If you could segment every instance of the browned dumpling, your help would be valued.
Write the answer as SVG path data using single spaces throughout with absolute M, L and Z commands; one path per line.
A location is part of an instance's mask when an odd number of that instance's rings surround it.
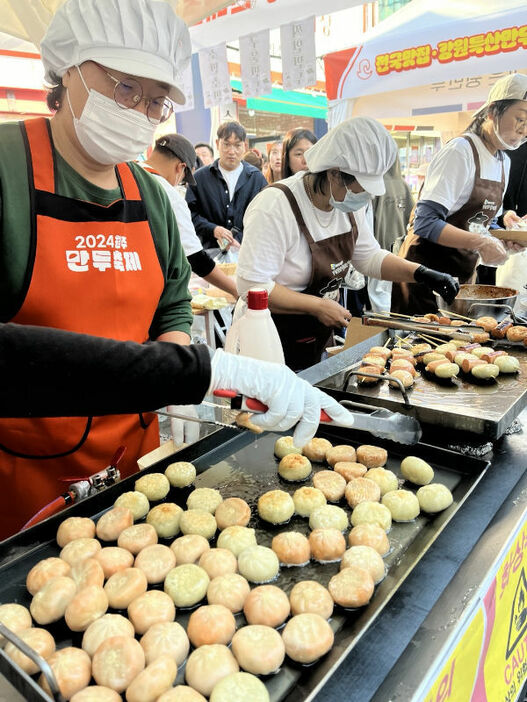
M 70 542 L 63 547 L 60 553 L 60 558 L 67 562 L 72 567 L 89 558 L 93 558 L 100 551 L 102 547 L 99 541 L 93 538 L 79 538 Z
M 164 545 L 158 544 L 144 548 L 136 557 L 134 565 L 145 573 L 148 584 L 157 584 L 162 583 L 168 573 L 176 564 L 176 556 L 173 550 Z
M 314 487 L 307 486 L 297 489 L 293 495 L 293 499 L 295 508 L 295 513 L 303 517 L 309 517 L 312 511 L 318 507 L 325 505 L 327 501 L 325 495 L 318 489 Z
M 115 636 L 104 641 L 98 648 L 93 656 L 92 667 L 93 676 L 97 684 L 108 687 L 120 693 L 124 692 L 134 679 L 145 668 L 145 659 L 144 652 L 138 641 L 128 636 Z
M 367 470 L 366 466 L 360 463 L 356 462 L 338 461 L 334 466 L 334 471 L 343 476 L 347 483 L 354 478 L 363 477 Z
M 103 686 L 93 685 L 94 686 L 89 686 L 78 692 L 71 698 L 71 702 L 122 702 L 121 696 L 115 691 L 109 688 Z
M 309 541 L 305 535 L 295 531 L 287 531 L 274 536 L 272 542 L 272 549 L 276 554 L 279 560 L 282 565 L 294 565 L 298 566 L 305 565 L 309 562 L 311 554 Z
M 310 475 L 312 471 L 312 467 L 311 463 L 307 457 L 300 454 L 291 453 L 283 457 L 280 461 L 278 469 L 278 473 L 284 480 L 293 482 L 306 480 Z
M 40 628 L 30 628 L 18 633 L 19 638 L 43 658 L 47 659 L 55 652 L 55 642 L 53 637 L 47 630 Z M 29 675 L 35 675 L 39 670 L 39 666 L 24 654 L 13 644 L 8 641 L 4 650 L 6 655 Z
M 328 501 L 333 502 L 337 502 L 343 497 L 346 486 L 346 481 L 340 474 L 332 470 L 323 470 L 316 473 L 313 478 L 313 485 L 322 492 Z
M 118 506 L 104 513 L 99 519 L 96 526 L 96 534 L 98 538 L 104 541 L 116 541 L 122 531 L 133 525 L 134 519 L 133 514 L 131 510 L 125 507 Z
M 334 603 L 329 591 L 319 583 L 315 581 L 310 580 L 297 582 L 290 593 L 291 614 L 295 615 L 305 613 L 311 613 L 320 615 L 325 619 L 329 619 L 333 613 Z
M 357 448 L 356 452 L 357 460 L 368 468 L 381 467 L 385 465 L 387 460 L 387 451 L 383 448 L 371 445 L 362 445 Z
M 250 520 L 251 514 L 250 508 L 246 501 L 240 498 L 232 497 L 224 500 L 217 508 L 214 514 L 219 529 L 222 530 L 230 526 L 246 526 Z
M 162 654 L 137 675 L 126 690 L 126 698 L 127 702 L 155 702 L 159 697 L 163 693 L 171 688 L 177 676 L 177 665 L 171 656 Z
M 146 663 L 150 664 L 163 653 L 171 656 L 178 666 L 182 664 L 188 655 L 190 644 L 186 631 L 178 622 L 161 622 L 151 626 L 141 638 L 140 643 L 145 653 Z
M 118 636 L 125 636 L 134 637 L 135 631 L 132 623 L 126 618 L 118 614 L 105 614 L 100 618 L 93 622 L 85 631 L 82 639 L 82 649 L 92 658 L 95 652 L 102 643 L 110 638 Z
M 293 660 L 305 664 L 312 663 L 330 650 L 333 644 L 334 638 L 333 632 L 326 619 L 316 614 L 304 613 L 292 617 L 284 628 L 282 635 L 287 655 Z
M 59 576 L 48 581 L 34 596 L 30 605 L 30 611 L 32 616 L 38 624 L 44 625 L 57 621 L 63 617 L 68 605 L 74 597 L 77 591 L 75 583 L 70 577 Z
M 91 662 L 89 656 L 81 649 L 73 647 L 67 647 L 56 651 L 49 657 L 48 662 L 53 671 L 56 681 L 63 696 L 68 700 L 72 698 L 75 693 L 86 687 L 89 683 L 91 676 Z M 42 674 L 39 679 L 39 683 L 46 693 L 51 696 L 51 691 L 45 678 Z
M 131 602 L 128 608 L 128 616 L 133 625 L 137 634 L 143 634 L 154 624 L 161 622 L 170 622 L 175 620 L 175 606 L 173 601 L 166 593 L 156 590 L 151 590 L 139 596 Z
M 348 541 L 350 546 L 354 546 L 363 545 L 372 547 L 382 556 L 386 555 L 390 549 L 390 545 L 389 540 L 383 528 L 377 524 L 363 523 L 352 528 L 348 536 Z
M 146 575 L 141 569 L 132 567 L 118 572 L 111 576 L 104 587 L 108 600 L 109 606 L 115 609 L 126 609 L 131 603 L 136 598 L 147 591 L 148 585 Z
M 321 529 L 315 529 L 310 533 L 309 542 L 313 558 L 321 563 L 339 561 L 346 550 L 346 541 L 341 531 L 335 528 L 325 528 Z
M 331 447 L 326 454 L 326 458 L 327 462 L 330 466 L 334 467 L 337 462 L 356 462 L 356 452 L 354 447 L 349 445 L 337 445 Z
M 95 585 L 89 585 L 81 590 L 75 595 L 66 608 L 64 616 L 68 627 L 73 631 L 85 631 L 92 622 L 98 619 L 106 613 L 108 606 L 108 599 L 105 591 L 102 587 Z
M 317 462 L 325 462 L 328 450 L 332 448 L 332 443 L 325 439 L 315 437 L 308 442 L 303 448 L 302 452 L 310 461 Z
M 276 627 L 281 625 L 289 615 L 290 609 L 289 599 L 283 590 L 278 587 L 271 585 L 263 585 L 255 588 L 251 591 L 245 601 L 243 610 L 248 624 L 261 624 L 267 626 Z
M 134 561 L 134 557 L 129 551 L 119 547 L 104 547 L 95 555 L 95 559 L 100 563 L 106 579 L 118 571 L 123 570 L 132 566 Z
M 92 519 L 83 517 L 69 517 L 60 524 L 56 536 L 57 543 L 61 548 L 71 541 L 80 538 L 95 538 L 95 524 Z
M 127 550 L 135 556 L 144 548 L 156 544 L 158 540 L 157 531 L 149 524 L 141 523 L 129 527 L 122 531 L 117 540 L 118 546 Z
M 386 573 L 384 563 L 382 558 L 376 550 L 368 546 L 363 545 L 361 546 L 353 546 L 346 551 L 341 562 L 341 570 L 348 568 L 354 568 L 359 567 L 369 572 L 373 579 L 375 584 L 384 579 Z
M 363 478 L 354 478 L 346 485 L 345 494 L 346 499 L 350 507 L 353 508 L 362 502 L 375 502 L 380 500 L 381 494 L 381 487 L 374 481 L 365 477 Z
M 211 548 L 207 538 L 197 534 L 189 534 L 178 538 L 170 546 L 176 557 L 176 563 L 179 565 L 190 563 L 197 563 L 204 552 Z
M 211 580 L 216 577 L 230 573 L 236 573 L 238 568 L 237 564 L 237 560 L 233 553 L 227 549 L 219 548 L 213 548 L 204 552 L 199 561 L 198 565 L 206 571 Z
M 192 613 L 189 619 L 187 627 L 187 633 L 191 643 L 196 649 L 200 646 L 211 644 L 229 644 L 236 630 L 236 625 L 234 617 L 231 611 L 222 605 L 206 605 L 200 607 Z
M 73 566 L 69 575 L 73 579 L 77 586 L 77 589 L 80 590 L 89 585 L 97 585 L 103 587 L 105 578 L 103 569 L 100 563 L 95 558 L 89 558 Z
M 26 580 L 26 588 L 32 596 L 49 580 L 54 577 L 61 576 L 70 576 L 71 566 L 61 558 L 51 557 L 40 561 L 29 571 Z
M 200 693 L 207 697 L 210 695 L 215 685 L 223 678 L 231 673 L 238 672 L 239 666 L 230 650 L 224 645 L 215 644 L 202 646 L 191 653 L 187 661 L 185 672 L 185 679 L 188 684 Z
M 250 587 L 248 581 L 242 576 L 238 574 L 225 574 L 227 575 L 218 576 L 211 580 L 207 589 L 207 600 L 209 604 L 220 604 L 228 608 L 231 612 L 236 613 L 240 612 L 243 608 L 246 599 L 250 591 Z
M 374 580 L 369 572 L 359 567 L 345 568 L 331 578 L 328 585 L 328 589 L 335 602 L 340 605 L 347 608 L 354 608 L 364 606 L 369 602 L 374 590 Z
M 279 633 L 271 627 L 260 625 L 251 625 L 240 628 L 233 636 L 231 649 L 241 668 L 256 675 L 266 675 L 271 674 L 278 670 L 282 664 L 285 656 L 285 647 Z

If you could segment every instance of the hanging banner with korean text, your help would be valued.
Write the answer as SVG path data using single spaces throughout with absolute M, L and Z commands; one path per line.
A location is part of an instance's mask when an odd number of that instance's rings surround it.
M 176 75 L 176 83 L 179 88 L 185 97 L 185 104 L 181 105 L 174 103 L 174 112 L 178 112 L 178 113 L 194 109 L 194 93 L 193 84 L 192 61 L 189 61 L 185 69 Z
M 315 17 L 311 17 L 304 20 L 284 25 L 280 28 L 283 84 L 283 89 L 287 91 L 314 85 L 316 81 Z
M 268 29 L 263 31 L 241 37 L 239 42 L 240 50 L 241 77 L 242 81 L 243 94 L 245 98 L 254 97 L 271 93 L 272 88 L 270 58 L 270 41 Z
M 498 4 L 489 0 L 467 0 L 466 6 L 471 9 L 460 23 L 458 3 L 452 3 L 445 7 L 445 13 L 438 14 L 433 4 L 415 0 L 398 13 L 400 22 L 397 26 L 391 25 L 388 31 L 382 31 L 382 22 L 378 30 L 373 30 L 371 40 L 366 35 L 364 44 L 324 56 L 328 99 L 352 98 L 404 89 L 426 84 L 525 68 L 527 43 L 527 5 L 516 6 L 520 0 L 512 0 L 496 10 Z M 412 9 L 414 2 L 421 8 L 420 14 Z
M 199 61 L 202 84 L 204 102 L 204 106 L 208 108 L 232 102 L 232 95 L 226 49 L 226 44 L 219 44 L 219 45 L 199 51 Z

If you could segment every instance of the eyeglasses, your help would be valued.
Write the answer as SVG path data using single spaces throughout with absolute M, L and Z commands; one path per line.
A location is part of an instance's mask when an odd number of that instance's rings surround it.
M 222 140 L 220 142 L 221 147 L 226 151 L 234 151 L 238 152 L 244 149 L 244 144 L 245 143 L 241 142 L 234 143 Z
M 123 109 L 132 109 L 137 107 L 141 101 L 145 102 L 147 119 L 153 124 L 158 124 L 164 122 L 170 117 L 173 112 L 174 107 L 172 102 L 169 98 L 162 96 L 151 98 L 147 98 L 143 97 L 143 88 L 140 82 L 130 77 L 120 80 L 111 75 L 103 66 L 94 61 L 92 62 L 101 70 L 115 83 L 113 97 L 117 105 Z

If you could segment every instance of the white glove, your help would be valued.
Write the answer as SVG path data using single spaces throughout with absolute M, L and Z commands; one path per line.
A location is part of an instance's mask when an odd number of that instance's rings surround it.
M 473 247 L 473 250 L 478 252 L 480 255 L 482 263 L 486 265 L 496 266 L 505 263 L 508 257 L 507 251 L 501 241 L 491 235 L 482 235 L 477 245 Z
M 172 438 L 175 445 L 188 444 L 193 443 L 199 440 L 200 430 L 200 426 L 198 422 L 192 421 L 188 421 L 174 417 L 170 418 Z M 167 412 L 197 418 L 197 413 L 194 405 L 172 405 L 167 407 Z
M 302 447 L 314 436 L 319 425 L 321 408 L 325 410 L 332 419 L 338 421 L 339 425 L 351 427 L 353 423 L 352 415 L 328 395 L 310 385 L 307 381 L 301 379 L 287 367 L 279 364 L 260 361 L 251 358 L 225 353 L 221 349 L 214 352 L 211 365 L 211 382 L 208 393 L 218 389 L 235 390 L 246 397 L 255 398 L 270 408 L 265 414 L 255 414 L 250 418 L 254 424 L 266 430 L 284 431 L 297 424 L 294 434 L 294 446 Z

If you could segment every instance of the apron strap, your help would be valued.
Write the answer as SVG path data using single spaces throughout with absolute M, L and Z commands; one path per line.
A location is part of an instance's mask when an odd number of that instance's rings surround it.
M 479 154 L 475 145 L 471 137 L 465 134 L 463 137 L 465 139 L 469 142 L 473 155 L 475 166 L 475 180 L 480 178 L 480 161 Z M 503 169 L 502 171 L 502 179 L 503 177 Z
M 26 147 L 27 155 L 29 184 L 30 188 L 55 194 L 55 166 L 49 119 L 45 118 L 36 118 L 19 123 Z
M 305 221 L 301 212 L 297 201 L 289 187 L 281 183 L 274 183 L 267 186 L 271 188 L 276 188 L 282 191 L 285 195 L 293 212 L 297 223 L 300 230 L 307 240 L 310 245 L 314 243 L 314 241 L 305 223 Z
M 123 195 L 124 199 L 127 200 L 137 201 L 141 200 L 141 196 L 137 182 L 131 167 L 128 163 L 121 163 L 116 165 L 116 172 Z

